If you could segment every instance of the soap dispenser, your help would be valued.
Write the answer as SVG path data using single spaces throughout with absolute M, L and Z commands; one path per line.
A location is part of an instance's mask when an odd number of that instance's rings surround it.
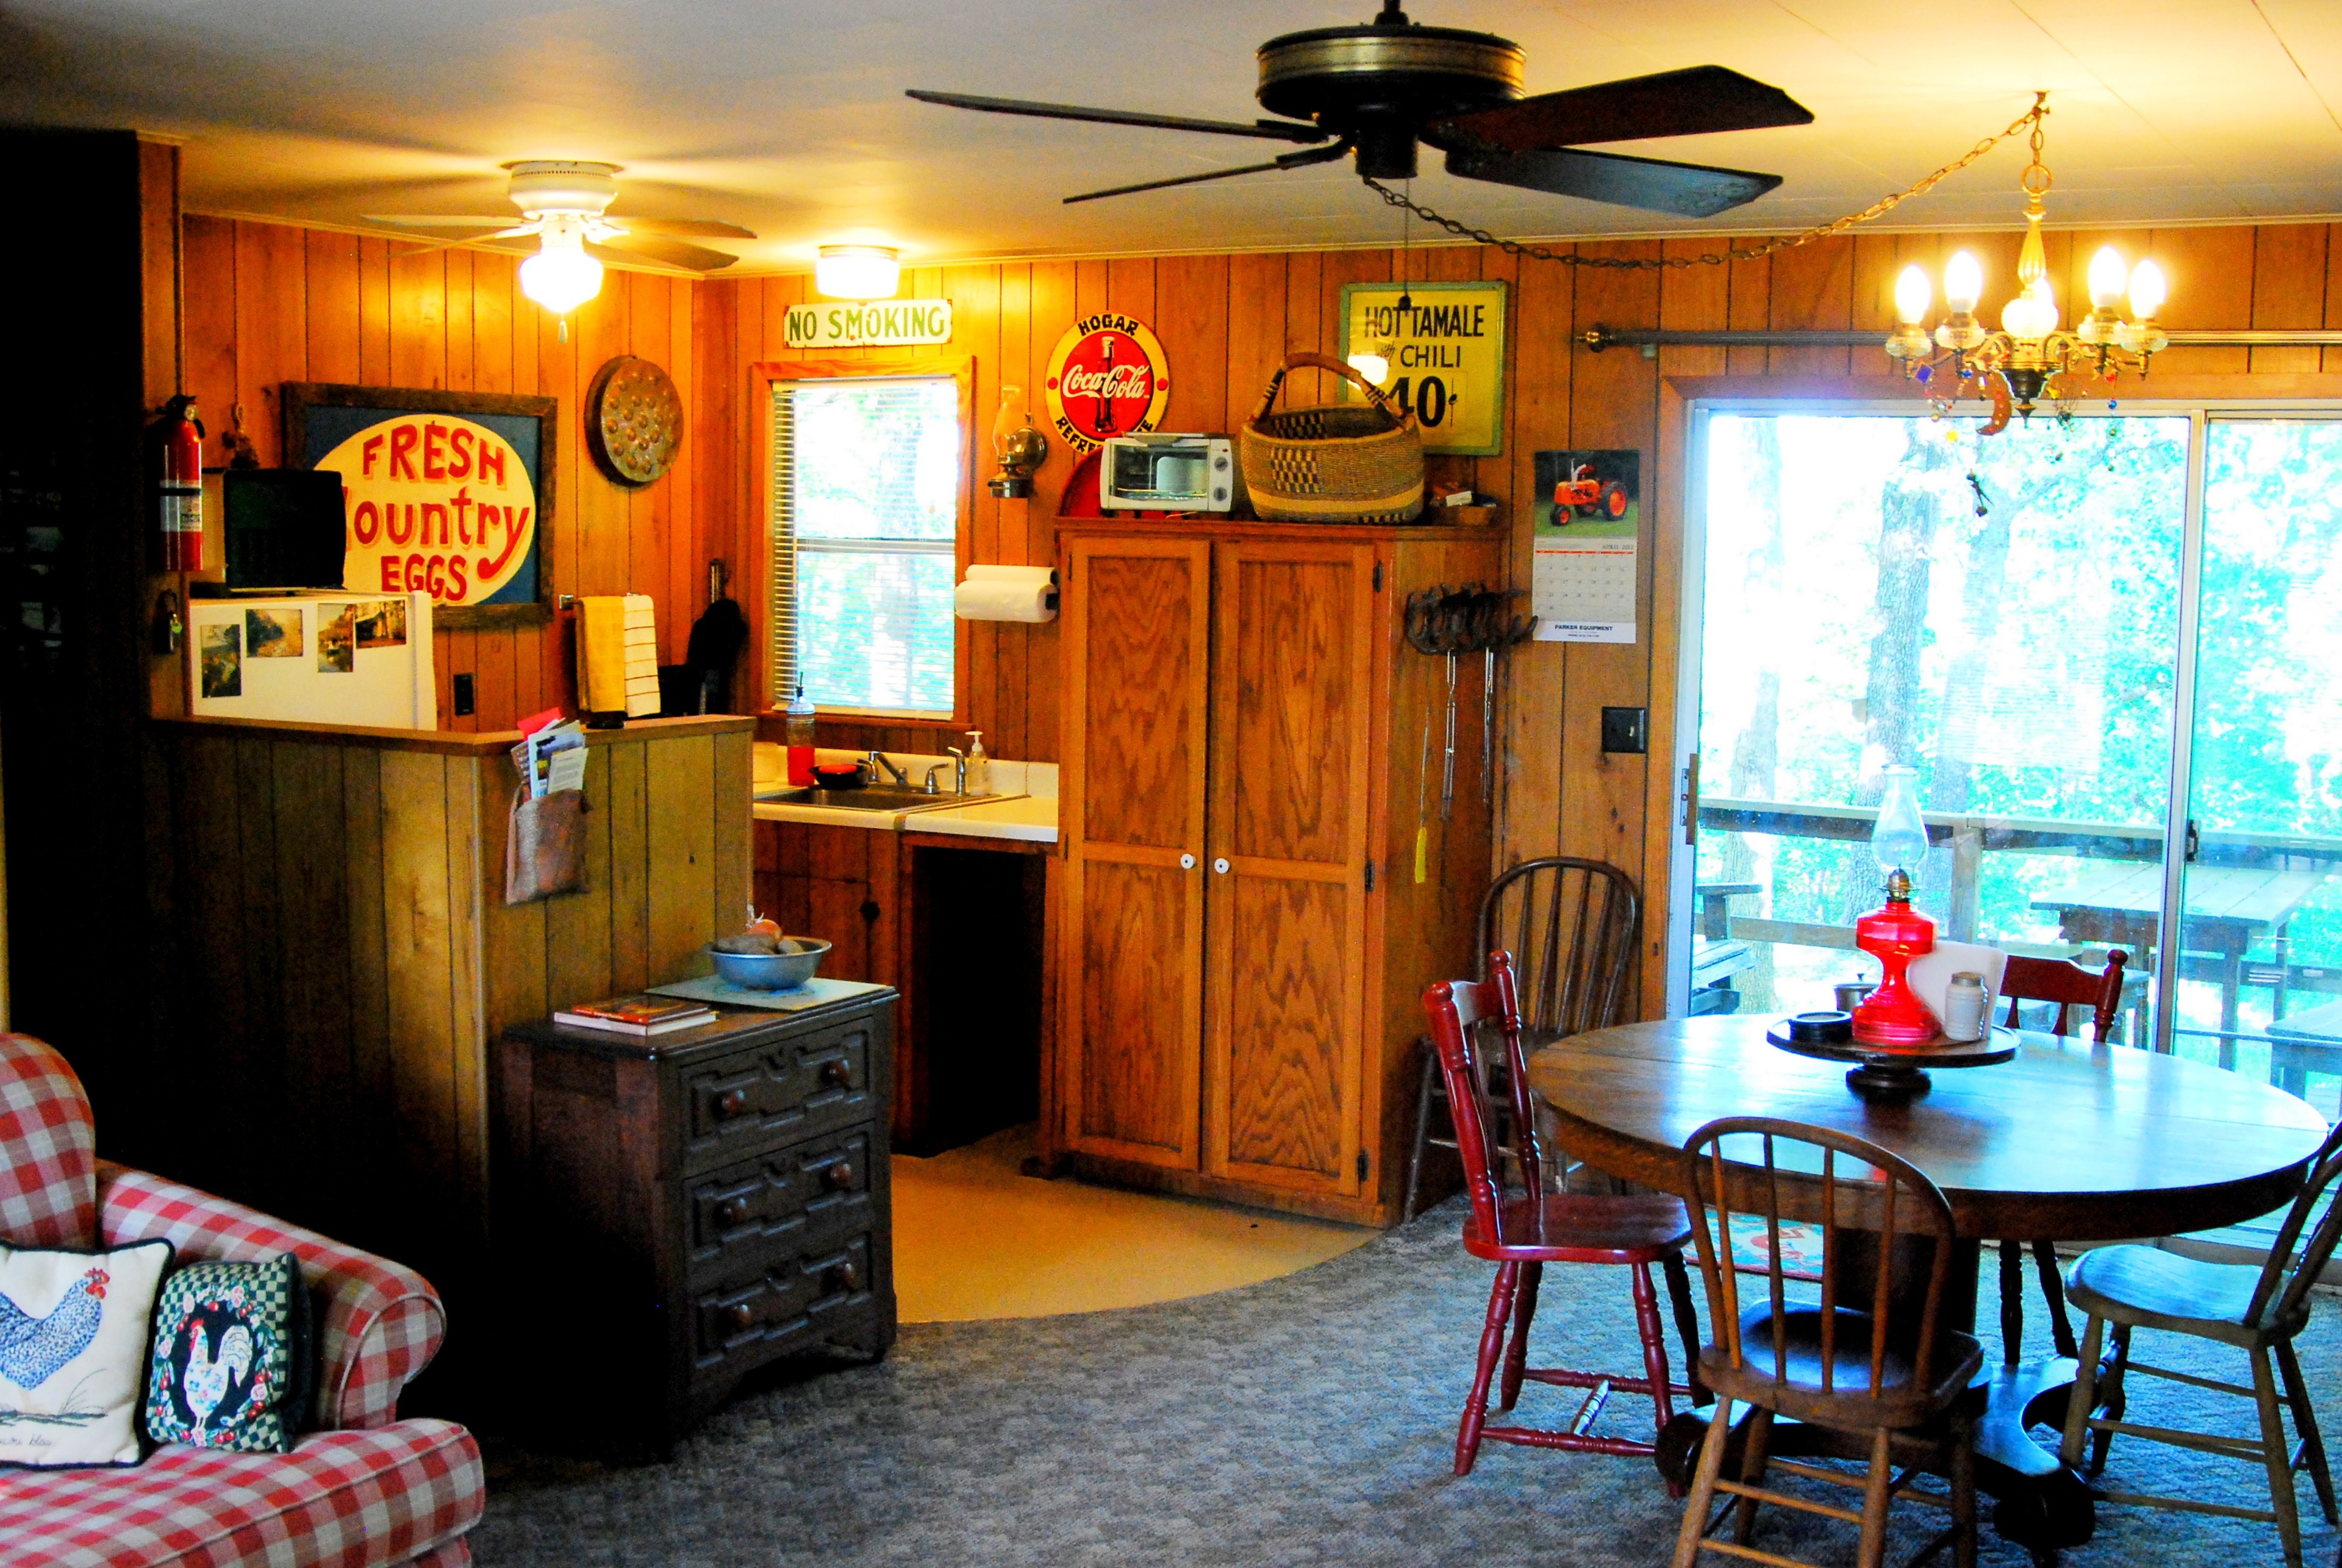
M 970 740 L 970 745 L 966 754 L 966 793 L 972 794 L 990 793 L 989 759 L 982 745 L 980 731 L 971 730 L 966 733 Z

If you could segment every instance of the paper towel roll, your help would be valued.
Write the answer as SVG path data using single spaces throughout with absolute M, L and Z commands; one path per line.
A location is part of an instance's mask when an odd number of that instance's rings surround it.
M 955 614 L 957 618 L 970 620 L 1041 623 L 1055 620 L 1058 609 L 1054 571 L 1049 567 L 971 564 L 966 579 L 955 591 Z

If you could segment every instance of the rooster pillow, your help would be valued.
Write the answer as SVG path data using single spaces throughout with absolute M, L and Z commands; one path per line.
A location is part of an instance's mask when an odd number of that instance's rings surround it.
M 174 1254 L 169 1242 L 156 1240 L 100 1253 L 0 1246 L 0 1463 L 36 1466 L 136 1464 L 142 1457 L 136 1417 L 148 1343 L 148 1328 L 159 1285 Z
M 292 1446 L 313 1373 L 309 1301 L 295 1255 L 288 1252 L 266 1263 L 205 1262 L 179 1269 L 165 1283 L 155 1315 L 154 1351 L 145 1409 L 146 1433 L 158 1443 L 177 1443 L 241 1452 L 288 1452 Z

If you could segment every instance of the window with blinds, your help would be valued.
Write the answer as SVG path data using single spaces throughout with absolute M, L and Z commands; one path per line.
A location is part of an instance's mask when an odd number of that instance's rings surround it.
M 773 387 L 773 693 L 785 704 L 802 674 L 806 694 L 820 709 L 948 714 L 954 709 L 954 581 L 962 438 L 956 383 L 947 375 L 776 383 Z

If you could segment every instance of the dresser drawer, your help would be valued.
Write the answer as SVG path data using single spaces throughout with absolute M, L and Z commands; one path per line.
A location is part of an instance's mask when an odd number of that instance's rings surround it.
M 686 1182 L 688 1273 L 693 1282 L 736 1274 L 741 1267 L 781 1251 L 810 1245 L 817 1239 L 872 1228 L 872 1130 L 866 1125 L 793 1144 Z
M 806 1348 L 833 1333 L 861 1324 L 878 1307 L 873 1293 L 871 1233 L 849 1234 L 828 1245 L 784 1251 L 759 1268 L 743 1271 L 725 1283 L 694 1293 L 692 1299 L 694 1375 L 737 1372 L 782 1352 Z
M 787 1143 L 873 1119 L 887 1108 L 876 1105 L 872 1091 L 873 1029 L 866 1018 L 828 1028 L 784 1035 L 681 1071 L 685 1105 L 684 1163 L 686 1173 L 696 1174 L 776 1144 Z

